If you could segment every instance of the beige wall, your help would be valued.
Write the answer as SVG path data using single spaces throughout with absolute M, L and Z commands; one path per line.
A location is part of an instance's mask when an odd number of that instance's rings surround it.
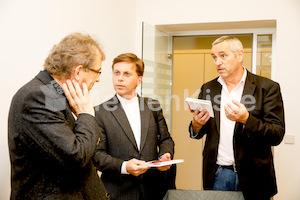
M 285 108 L 286 130 L 286 134 L 290 134 L 295 135 L 295 144 L 286 144 L 283 142 L 278 146 L 274 148 L 275 152 L 275 164 L 279 193 L 275 196 L 275 200 L 296 200 L 300 199 L 299 187 L 300 183 L 300 161 L 299 157 L 300 147 L 300 143 L 298 139 L 300 134 L 298 125 L 300 109 L 299 105 L 299 92 L 298 83 L 300 71 L 299 65 L 297 61 L 300 41 L 300 0 L 275 0 L 271 1 L 267 0 L 255 0 L 242 3 L 238 0 L 229 0 L 224 2 L 220 0 L 212 1 L 186 0 L 187 1 L 175 0 L 150 0 L 139 0 L 137 3 L 137 27 L 143 20 L 153 25 L 172 24 L 199 23 L 222 22 L 243 21 L 262 20 L 275 19 L 277 22 L 276 57 L 275 80 L 280 83 L 284 101 Z

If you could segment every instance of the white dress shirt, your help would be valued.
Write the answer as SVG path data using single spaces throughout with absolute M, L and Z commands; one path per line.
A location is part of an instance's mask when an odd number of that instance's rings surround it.
M 137 146 L 140 151 L 141 132 L 141 120 L 140 115 L 139 100 L 137 96 L 137 95 L 133 98 L 129 100 L 126 99 L 117 94 L 117 96 L 120 102 L 128 120 L 134 135 Z M 126 169 L 126 164 L 127 162 L 126 161 L 122 163 L 121 173 L 124 174 L 128 174 L 127 170 Z
M 233 107 L 237 108 L 237 106 L 231 101 L 234 100 L 240 102 L 244 88 L 246 78 L 247 74 L 245 67 L 244 68 L 244 73 L 242 78 L 237 86 L 229 92 L 226 84 L 221 76 L 218 78 L 218 82 L 222 85 L 221 95 L 220 116 L 220 132 L 219 145 L 217 159 L 217 164 L 220 165 L 234 165 L 235 161 L 234 159 L 233 144 L 233 139 L 234 129 L 236 122 L 228 119 L 225 114 L 224 106 L 228 104 L 233 105 Z

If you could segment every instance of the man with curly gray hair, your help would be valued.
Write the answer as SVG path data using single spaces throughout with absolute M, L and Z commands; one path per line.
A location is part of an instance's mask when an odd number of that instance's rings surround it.
M 8 137 L 11 166 L 11 199 L 92 199 L 108 199 L 105 188 L 97 174 L 96 169 L 91 161 L 94 151 L 99 140 L 100 131 L 95 119 L 95 113 L 89 97 L 89 92 L 95 82 L 100 82 L 101 67 L 105 56 L 99 45 L 91 36 L 79 33 L 72 33 L 61 40 L 59 44 L 55 45 L 45 61 L 44 68 L 38 75 L 20 89 L 13 98 L 10 109 L 8 121 Z

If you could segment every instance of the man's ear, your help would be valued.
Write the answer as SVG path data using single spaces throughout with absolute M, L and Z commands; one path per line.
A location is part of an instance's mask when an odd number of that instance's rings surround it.
M 83 66 L 82 65 L 78 65 L 77 68 L 76 66 L 73 74 L 74 77 L 73 78 L 78 82 L 80 82 L 80 78 L 81 80 L 80 75 L 82 72 Z
M 143 76 L 138 76 L 138 82 L 137 86 L 139 86 L 141 84 Z
M 244 51 L 243 50 L 239 50 L 238 55 L 239 59 L 239 63 L 240 61 L 242 64 L 244 56 Z

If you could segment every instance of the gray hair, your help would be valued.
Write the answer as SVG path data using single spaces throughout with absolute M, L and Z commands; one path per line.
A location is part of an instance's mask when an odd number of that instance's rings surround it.
M 231 51 L 235 53 L 235 55 L 238 51 L 243 50 L 243 46 L 240 40 L 237 38 L 233 36 L 224 36 L 217 38 L 212 44 L 212 46 L 216 45 L 225 41 L 227 41 L 229 43 Z
M 78 33 L 72 33 L 61 40 L 58 44 L 54 46 L 44 63 L 44 69 L 53 75 L 60 77 L 70 77 L 73 67 L 77 65 L 81 65 L 85 68 L 91 68 L 94 64 L 97 56 L 96 51 L 99 51 L 103 61 L 105 59 L 105 55 L 102 49 L 97 41 L 93 39 L 90 35 L 86 34 Z

